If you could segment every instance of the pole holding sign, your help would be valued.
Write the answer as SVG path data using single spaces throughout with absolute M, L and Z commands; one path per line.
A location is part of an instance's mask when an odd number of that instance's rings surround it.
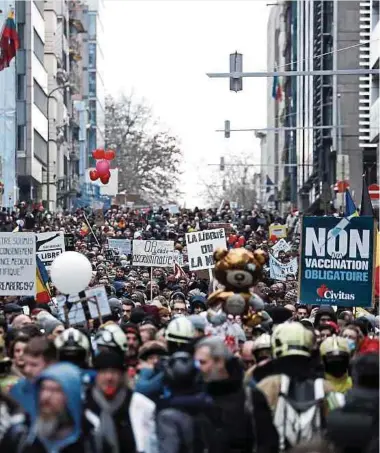
M 299 301 L 306 304 L 326 304 L 353 307 L 370 307 L 372 303 L 374 290 L 374 253 L 375 231 L 374 218 L 367 216 L 353 218 L 343 223 L 341 218 L 331 217 L 304 217 L 302 223 L 302 232 L 300 270 Z M 338 224 L 344 226 L 336 228 Z

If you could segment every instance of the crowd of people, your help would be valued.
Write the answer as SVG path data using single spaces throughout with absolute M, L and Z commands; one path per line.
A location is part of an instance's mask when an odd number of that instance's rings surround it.
M 299 303 L 297 274 L 290 274 L 282 281 L 271 279 L 268 266 L 264 266 L 260 281 L 249 291 L 264 307 L 259 325 L 246 324 L 242 317 L 209 308 L 207 298 L 218 284 L 202 272 L 191 272 L 188 267 L 185 233 L 207 229 L 216 224 L 225 225 L 228 248 L 243 248 L 251 252 L 260 249 L 269 255 L 277 239 L 269 235 L 269 225 L 286 225 L 288 250 L 278 252 L 277 259 L 284 264 L 299 255 L 299 212 L 291 212 L 285 217 L 258 207 L 249 211 L 232 209 L 227 205 L 221 210 L 180 210 L 175 214 L 164 208 L 142 210 L 115 206 L 98 216 L 89 209 L 49 214 L 40 206 L 29 208 L 23 204 L 13 213 L 2 211 L 0 219 L 0 230 L 7 231 L 64 232 L 74 238 L 73 247 L 91 262 L 93 275 L 90 286 L 103 285 L 107 293 L 111 314 L 71 327 L 59 316 L 55 299 L 58 293 L 53 287 L 51 303 L 39 304 L 31 297 L 2 297 L 0 303 L 0 451 L 8 453 L 276 453 L 284 451 L 323 453 L 327 452 L 372 453 L 379 450 L 379 319 L 376 308 L 358 312 L 348 307 L 315 306 Z M 130 255 L 123 255 L 108 249 L 107 238 L 173 240 L 180 260 L 175 268 L 142 268 L 133 266 Z

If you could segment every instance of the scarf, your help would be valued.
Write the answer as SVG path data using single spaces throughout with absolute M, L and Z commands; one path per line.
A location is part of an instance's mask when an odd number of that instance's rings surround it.
M 101 411 L 100 414 L 100 422 L 106 439 L 112 447 L 112 453 L 119 453 L 119 442 L 118 438 L 117 431 L 113 418 L 114 414 L 118 411 L 124 402 L 127 395 L 127 392 L 125 388 L 120 389 L 112 400 L 107 400 L 104 396 L 102 392 L 95 387 L 93 387 L 92 392 L 92 396 L 95 402 L 99 407 Z

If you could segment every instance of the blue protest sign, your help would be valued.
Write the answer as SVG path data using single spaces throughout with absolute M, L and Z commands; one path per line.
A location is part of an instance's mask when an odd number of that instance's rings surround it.
M 306 304 L 327 304 L 351 307 L 371 307 L 373 298 L 374 276 L 374 221 L 372 217 L 362 216 L 364 217 L 355 217 L 350 220 L 344 218 L 328 217 L 304 217 L 302 223 L 302 235 L 301 246 L 299 298 L 300 302 Z

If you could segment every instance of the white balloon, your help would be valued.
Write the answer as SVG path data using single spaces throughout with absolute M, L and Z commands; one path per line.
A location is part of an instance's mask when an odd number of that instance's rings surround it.
M 86 289 L 92 277 L 92 269 L 91 264 L 87 258 L 82 254 L 72 251 L 68 251 L 61 254 L 56 258 L 54 260 L 51 267 L 51 278 L 52 282 L 61 293 L 66 294 L 73 294 L 78 293 Z

